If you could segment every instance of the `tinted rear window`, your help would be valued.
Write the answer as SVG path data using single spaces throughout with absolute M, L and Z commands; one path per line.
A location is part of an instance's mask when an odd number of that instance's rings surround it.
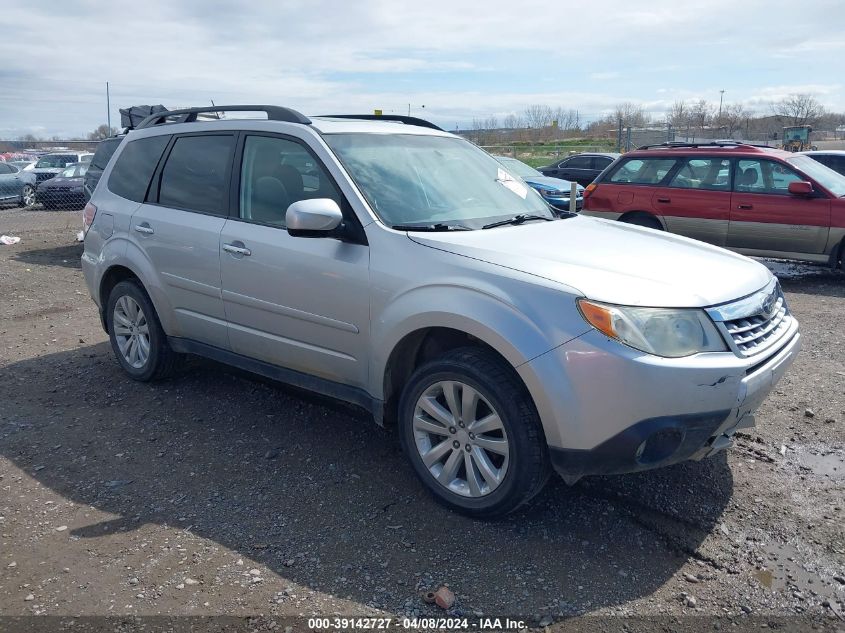
M 143 202 L 150 180 L 170 137 L 165 135 L 145 138 L 129 141 L 117 160 L 108 180 L 108 188 L 114 193 L 122 197 L 138 202 Z
M 218 215 L 226 215 L 228 204 L 226 196 L 229 174 L 228 169 L 235 142 L 234 136 L 209 135 L 207 136 L 186 136 L 177 139 L 162 171 L 159 193 L 159 204 L 176 208 L 192 210 Z
M 91 165 L 93 168 L 103 170 L 123 139 L 121 138 L 113 138 L 101 141 L 91 161 Z
M 658 184 L 675 165 L 677 159 L 671 158 L 656 158 L 632 158 L 624 162 L 614 170 L 609 179 L 611 183 L 648 184 Z
M 590 169 L 592 168 L 592 161 L 591 157 L 585 156 L 581 156 L 568 159 L 562 166 L 567 168 Z

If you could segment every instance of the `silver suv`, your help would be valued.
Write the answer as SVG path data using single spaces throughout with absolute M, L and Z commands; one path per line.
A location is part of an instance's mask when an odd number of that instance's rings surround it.
M 181 354 L 197 354 L 366 407 L 379 424 L 395 426 L 413 470 L 439 501 L 468 514 L 485 517 L 511 511 L 538 494 L 553 468 L 571 483 L 583 475 L 631 472 L 709 456 L 729 446 L 736 431 L 754 424 L 753 412 L 792 362 L 800 347 L 800 335 L 775 278 L 759 263 L 713 246 L 635 226 L 572 215 L 560 219 L 531 187 L 478 147 L 427 122 L 406 117 L 332 116 L 308 118 L 290 109 L 272 106 L 234 106 L 215 110 L 260 110 L 268 119 L 197 120 L 198 109 L 154 114 L 128 135 L 109 162 L 86 210 L 83 270 L 119 364 L 134 380 L 147 381 L 170 375 Z

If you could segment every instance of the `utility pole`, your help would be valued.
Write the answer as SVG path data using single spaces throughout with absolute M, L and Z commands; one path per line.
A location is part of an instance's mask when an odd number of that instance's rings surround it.
M 107 107 L 107 123 L 109 134 L 111 133 L 110 114 L 110 102 L 109 87 L 109 83 L 107 80 L 106 85 Z
M 720 99 L 718 115 L 719 120 L 721 121 L 722 106 L 723 100 L 723 96 L 725 92 L 724 88 L 720 91 Z

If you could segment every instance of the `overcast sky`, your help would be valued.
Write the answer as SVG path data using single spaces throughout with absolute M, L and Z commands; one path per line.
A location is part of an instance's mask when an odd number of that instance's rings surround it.
M 24 134 L 81 136 L 106 120 L 105 81 L 111 82 L 112 125 L 119 124 L 118 107 L 159 102 L 171 107 L 217 103 L 271 103 L 291 106 L 308 114 L 383 111 L 422 115 L 449 129 L 467 126 L 474 117 L 503 116 L 535 103 L 578 109 L 585 120 L 596 119 L 622 101 L 640 102 L 650 113 L 662 113 L 674 100 L 705 98 L 717 103 L 722 88 L 726 102 L 742 101 L 759 112 L 768 112 L 770 103 L 792 92 L 811 92 L 830 109 L 845 111 L 845 2 L 841 0 L 682 0 L 502 1 L 300 0 L 225 2 L 218 0 L 145 0 L 101 2 L 80 0 L 69 2 L 6 1 L 0 11 L 0 139 Z

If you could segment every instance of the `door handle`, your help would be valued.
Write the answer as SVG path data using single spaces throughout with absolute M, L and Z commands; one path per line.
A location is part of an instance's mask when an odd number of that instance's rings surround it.
M 148 223 L 144 222 L 144 223 L 135 226 L 135 230 L 140 233 L 147 234 L 153 234 L 154 230 L 150 227 Z
M 670 198 L 657 198 L 657 202 L 662 203 L 669 203 L 671 202 Z
M 753 205 L 749 204 L 738 204 L 736 209 L 745 210 L 749 210 L 753 209 Z
M 245 247 L 242 243 L 238 242 L 239 243 L 225 243 L 221 246 L 223 250 L 232 254 L 243 256 L 251 256 L 251 250 Z

